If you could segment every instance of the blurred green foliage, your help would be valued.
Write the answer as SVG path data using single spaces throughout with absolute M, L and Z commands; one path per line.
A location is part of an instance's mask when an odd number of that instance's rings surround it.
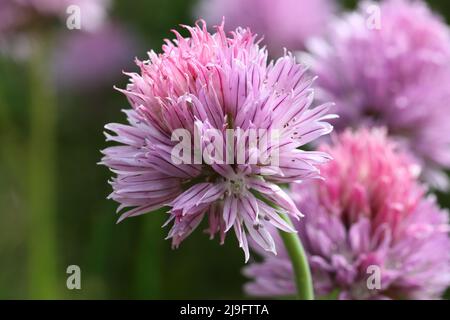
M 96 164 L 101 158 L 100 150 L 106 146 L 102 131 L 103 125 L 110 122 L 122 122 L 124 117 L 120 110 L 127 107 L 127 101 L 121 94 L 108 87 L 90 92 L 62 92 L 58 93 L 57 128 L 57 159 L 56 176 L 57 196 L 56 244 L 59 261 L 57 265 L 58 293 L 54 298 L 67 298 L 84 299 L 97 298 L 116 299 L 138 298 L 189 299 L 243 298 L 242 285 L 245 280 L 241 273 L 244 257 L 233 236 L 229 236 L 224 246 L 219 246 L 218 240 L 208 241 L 208 236 L 202 233 L 202 227 L 185 241 L 179 250 L 170 250 L 170 241 L 163 240 L 168 230 L 160 227 L 167 217 L 165 213 L 159 212 L 138 217 L 116 225 L 116 203 L 106 199 L 111 187 L 105 182 L 111 177 L 107 169 Z M 0 61 L 0 121 L 0 134 L 2 138 L 0 172 L 0 299 L 29 298 L 29 280 L 27 276 L 27 243 L 29 239 L 26 201 L 27 143 L 29 137 L 28 108 L 31 97 L 27 94 L 29 81 L 26 65 Z M 178 0 L 165 1 L 151 0 L 147 1 L 116 1 L 113 15 L 135 31 L 142 41 L 144 50 L 135 53 L 138 58 L 145 58 L 145 50 L 161 48 L 163 38 L 171 37 L 170 30 L 182 23 L 193 23 L 191 14 L 194 1 Z M 66 267 L 73 264 L 80 265 L 82 273 L 82 290 L 69 291 L 66 287 Z M 450 19 L 450 1 L 430 0 L 434 8 Z M 121 70 L 117 70 L 118 77 L 116 82 L 119 87 L 124 87 L 128 77 L 119 75 Z M 440 195 L 441 202 L 450 207 L 448 196 Z M 355 4 L 355 0 L 344 1 L 348 8 Z M 18 134 L 12 135 L 12 130 L 16 130 Z

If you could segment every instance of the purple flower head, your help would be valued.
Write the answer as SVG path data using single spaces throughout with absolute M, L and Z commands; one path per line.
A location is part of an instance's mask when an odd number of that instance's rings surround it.
M 413 154 L 424 168 L 423 174 L 426 180 L 436 187 L 443 189 L 448 188 L 448 180 L 442 169 L 450 168 L 450 127 L 450 86 L 444 84 L 450 83 L 450 36 L 449 29 L 439 17 L 432 13 L 424 2 L 408 0 L 386 0 L 380 2 L 363 2 L 358 11 L 350 14 L 333 24 L 327 40 L 320 40 L 311 45 L 312 57 L 312 68 L 318 76 L 319 98 L 337 102 L 335 111 L 341 118 L 335 123 L 338 131 L 347 127 L 376 126 L 386 126 L 389 134 L 397 139 L 409 152 Z
M 417 182 L 418 168 L 407 154 L 400 153 L 398 146 L 386 137 L 386 130 L 376 128 L 371 131 L 364 129 L 354 133 L 348 130 L 336 137 L 332 146 L 323 145 L 319 150 L 329 153 L 335 160 L 320 167 L 324 179 L 293 185 L 292 195 L 298 207 L 306 216 L 301 222 L 295 225 L 305 247 L 312 272 L 315 291 L 320 296 L 335 294 L 341 299 L 438 299 L 450 284 L 450 248 L 448 212 L 439 209 L 434 197 L 426 195 L 426 189 Z M 244 270 L 246 274 L 254 281 L 246 286 L 246 290 L 250 295 L 267 296 L 295 294 L 294 275 L 286 252 L 280 249 L 277 257 L 260 252 L 265 258 L 261 264 L 254 263 Z
M 320 35 L 325 31 L 327 24 L 331 18 L 335 10 L 335 0 L 248 0 L 244 1 L 238 0 L 203 0 L 197 10 L 196 14 L 202 16 L 211 24 L 219 24 L 224 16 L 229 28 L 233 29 L 239 26 L 249 27 L 260 36 L 264 36 L 264 43 L 268 46 L 270 54 L 282 54 L 284 46 L 290 50 L 299 50 L 304 48 L 306 40 L 312 37 Z
M 121 144 L 105 149 L 102 163 L 118 175 L 111 182 L 114 191 L 109 197 L 120 203 L 119 210 L 132 207 L 120 216 L 120 220 L 147 213 L 164 206 L 170 206 L 168 223 L 173 224 L 168 236 L 176 248 L 206 217 L 209 222 L 208 232 L 211 237 L 218 233 L 223 244 L 226 232 L 233 228 L 247 260 L 249 256 L 247 233 L 265 250 L 275 253 L 276 247 L 267 227 L 271 225 L 286 231 L 294 232 L 277 214 L 284 211 L 297 219 L 301 215 L 292 200 L 277 184 L 319 177 L 319 171 L 315 166 L 328 160 L 326 153 L 301 151 L 299 147 L 329 133 L 333 128 L 327 123 L 329 104 L 312 108 L 313 97 L 312 82 L 304 67 L 296 62 L 294 57 L 288 53 L 276 61 L 268 63 L 266 49 L 260 48 L 251 30 L 239 28 L 227 38 L 222 24 L 213 34 L 208 33 L 205 22 L 200 22 L 194 27 L 185 26 L 191 37 L 184 37 L 175 30 L 176 39 L 166 41 L 161 54 L 150 52 L 148 61 L 137 61 L 141 74 L 129 73 L 131 80 L 126 90 L 121 90 L 128 98 L 133 109 L 126 111 L 129 125 L 107 124 L 107 140 Z M 195 160 L 178 162 L 173 152 L 181 144 L 192 151 L 183 152 L 182 157 L 194 155 Z M 249 161 L 256 154 L 276 155 L 277 161 Z M 251 143 L 250 132 L 263 132 L 257 145 Z M 177 139 L 177 132 L 181 130 L 198 139 Z M 213 141 L 223 146 L 210 153 L 206 152 Z M 270 133 L 276 132 L 277 139 L 262 139 Z M 226 162 L 220 161 L 219 153 L 227 154 Z M 278 205 L 274 209 L 268 202 Z M 234 134 L 229 138 L 230 131 Z

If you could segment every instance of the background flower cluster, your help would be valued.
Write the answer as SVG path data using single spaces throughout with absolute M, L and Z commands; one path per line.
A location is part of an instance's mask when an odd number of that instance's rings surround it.
M 285 297 L 295 293 L 292 269 L 275 228 L 292 231 L 265 202 L 253 195 L 256 189 L 293 216 L 306 216 L 293 224 L 305 246 L 313 274 L 315 293 L 322 297 L 346 299 L 431 299 L 443 297 L 450 282 L 449 200 L 450 132 L 450 31 L 445 19 L 450 17 L 450 7 L 441 1 L 403 0 L 365 1 L 247 0 L 151 1 L 133 2 L 101 0 L 90 1 L 0 0 L 0 153 L 0 298 L 235 298 L 252 296 Z M 135 174 L 147 170 L 146 160 L 165 168 L 165 159 L 149 157 L 148 145 L 162 153 L 171 143 L 161 142 L 153 127 L 164 123 L 162 131 L 173 129 L 175 112 L 182 112 L 192 98 L 200 129 L 225 126 L 230 115 L 248 125 L 267 125 L 267 118 L 281 127 L 305 118 L 311 121 L 286 132 L 285 139 L 311 131 L 316 133 L 283 154 L 285 164 L 294 159 L 303 166 L 270 178 L 259 176 L 258 168 L 243 168 L 236 177 L 226 167 L 214 168 L 214 176 L 184 190 L 185 184 L 205 178 L 199 167 L 180 168 L 190 178 L 170 170 Z M 237 101 L 235 110 L 213 110 L 219 117 L 202 116 L 202 105 L 212 105 L 216 80 L 236 73 L 236 77 L 255 70 L 267 80 L 251 87 L 255 105 L 269 98 L 274 107 L 286 95 L 287 102 L 277 111 L 262 108 L 250 124 L 245 119 L 256 106 Z M 174 80 L 179 69 L 195 67 L 207 74 L 214 63 L 220 67 L 218 79 L 188 79 L 186 84 Z M 75 292 L 65 289 L 65 269 L 75 263 L 83 270 L 83 291 Z M 382 288 L 370 291 L 366 285 L 366 268 L 372 264 L 382 268 Z M 141 123 L 144 110 L 157 102 L 174 114 Z M 82 30 L 70 30 L 66 23 L 70 4 L 81 7 Z M 108 195 L 126 209 L 123 217 L 140 216 L 116 226 L 114 201 L 105 199 Z M 105 142 L 101 129 L 105 123 L 124 123 L 127 116 L 130 125 L 107 125 L 107 137 L 128 147 L 117 147 Z M 173 58 L 182 61 L 187 54 L 198 59 L 193 65 L 168 66 Z M 218 234 L 221 244 L 230 228 L 238 237 L 228 236 L 224 246 L 206 238 Z M 229 56 L 245 60 L 244 71 L 227 62 Z M 271 82 L 272 74 L 289 69 L 281 84 Z M 206 19 L 208 31 L 201 21 L 196 29 L 183 29 L 180 24 L 194 26 L 199 18 Z M 96 165 L 104 149 L 102 163 L 114 170 L 113 174 Z M 184 37 L 192 37 L 197 44 L 187 51 Z M 298 153 L 294 149 L 307 143 L 310 153 Z M 157 95 L 144 96 L 151 82 Z M 233 222 L 222 224 L 220 213 L 225 213 Z M 170 250 L 167 232 L 175 248 L 183 241 L 180 250 Z M 262 215 L 261 224 L 255 227 L 253 214 Z M 195 220 L 179 219 L 190 210 Z M 216 46 L 227 35 L 231 45 Z M 150 180 L 157 181 L 149 191 L 143 183 Z M 244 29 L 231 36 L 236 27 L 251 28 L 251 32 Z M 197 81 L 197 88 L 189 89 L 189 81 Z M 245 251 L 245 267 L 238 245 Z M 160 228 L 168 218 L 171 228 Z M 213 28 L 225 21 L 225 30 Z M 207 208 L 206 216 L 195 211 Z M 114 85 L 128 96 L 113 90 Z M 178 42 L 163 41 L 176 37 Z

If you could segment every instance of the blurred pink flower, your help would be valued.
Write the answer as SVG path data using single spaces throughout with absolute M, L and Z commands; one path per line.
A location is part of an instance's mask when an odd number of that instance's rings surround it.
M 19 60 L 23 60 L 28 59 L 32 50 L 31 41 L 42 28 L 44 26 L 51 26 L 55 19 L 61 19 L 59 30 L 64 30 L 68 31 L 66 21 L 73 12 L 67 9 L 72 6 L 78 6 L 80 15 L 80 26 L 81 30 L 90 32 L 99 29 L 103 24 L 107 17 L 107 11 L 110 4 L 110 0 L 0 0 L 0 53 Z M 78 30 L 72 31 L 70 32 L 77 32 Z
M 324 32 L 336 9 L 336 0 L 247 0 L 243 1 L 239 0 L 203 0 L 195 11 L 195 14 L 205 19 L 211 24 L 220 24 L 224 16 L 227 25 L 231 30 L 240 27 L 249 27 L 260 36 L 264 37 L 263 43 L 267 45 L 271 55 L 282 54 L 284 46 L 289 50 L 296 50 L 303 49 L 306 41 L 311 37 L 320 35 Z
M 67 9 L 71 6 L 78 6 L 80 10 L 83 29 L 92 30 L 100 26 L 103 21 L 106 17 L 106 11 L 110 4 L 111 0 L 2 0 L 0 3 L 0 33 L 20 31 L 26 24 L 45 19 L 54 17 L 64 19 L 69 16 Z
M 354 133 L 346 131 L 336 138 L 332 146 L 321 146 L 321 151 L 329 153 L 335 160 L 320 167 L 324 180 L 307 182 L 292 186 L 292 196 L 305 218 L 295 225 L 305 247 L 312 271 L 316 295 L 323 296 L 338 292 L 339 299 L 430 299 L 439 298 L 450 284 L 450 248 L 448 212 L 440 209 L 433 196 L 427 196 L 425 188 L 417 182 L 418 168 L 405 154 L 399 153 L 397 145 L 387 139 L 385 130 L 377 129 L 370 131 L 363 129 Z M 260 252 L 265 258 L 264 262 L 252 264 L 245 270 L 245 274 L 254 280 L 245 287 L 248 294 L 260 296 L 273 296 L 295 294 L 295 287 L 290 260 L 283 249 L 275 256 Z M 370 265 L 380 269 L 380 288 L 369 288 L 367 283 L 371 274 Z M 276 236 L 276 242 L 282 241 Z
M 349 14 L 332 25 L 327 38 L 311 45 L 311 63 L 313 72 L 318 74 L 318 99 L 337 102 L 334 110 L 341 117 L 335 122 L 338 131 L 347 127 L 376 126 L 386 126 L 390 135 L 396 138 L 424 167 L 424 178 L 434 186 L 443 189 L 448 188 L 448 180 L 443 170 L 450 168 L 450 86 L 450 35 L 448 27 L 439 16 L 433 14 L 423 1 L 403 0 L 386 0 L 380 2 L 363 2 L 358 11 Z
M 294 231 L 278 216 L 278 212 L 285 212 L 297 218 L 301 215 L 290 198 L 277 184 L 317 177 L 319 173 L 315 166 L 328 160 L 326 153 L 301 151 L 299 147 L 331 131 L 332 127 L 327 122 L 329 104 L 311 108 L 313 97 L 312 81 L 304 69 L 290 54 L 268 64 L 266 50 L 259 47 L 254 35 L 247 29 L 238 29 L 228 38 L 222 25 L 211 35 L 206 29 L 206 25 L 202 21 L 194 27 L 185 26 L 191 36 L 185 39 L 175 30 L 176 40 L 166 40 L 162 54 L 150 52 L 148 61 L 137 61 L 142 72 L 129 74 L 131 81 L 126 90 L 121 90 L 128 98 L 133 109 L 126 111 L 129 125 L 109 124 L 105 128 L 115 135 L 106 134 L 107 140 L 118 142 L 120 146 L 106 148 L 102 162 L 118 175 L 112 180 L 113 192 L 109 197 L 120 203 L 119 210 L 129 207 L 135 207 L 122 214 L 120 220 L 150 212 L 166 205 L 170 207 L 168 223 L 174 222 L 168 236 L 176 248 L 198 226 L 205 216 L 209 219 L 208 233 L 212 237 L 219 232 L 222 244 L 226 233 L 233 228 L 247 260 L 249 256 L 247 233 L 265 250 L 275 252 L 276 248 L 267 226 L 271 225 L 289 232 Z M 218 135 L 214 138 L 226 145 L 226 128 L 246 131 L 253 129 L 279 130 L 279 139 L 259 148 L 259 152 L 279 148 L 279 165 L 260 163 L 237 163 L 236 159 L 239 147 L 232 148 L 232 164 L 221 164 L 215 161 L 208 165 L 205 157 L 203 164 L 173 163 L 172 151 L 178 143 L 170 139 L 176 129 L 186 129 L 194 138 L 196 130 L 201 138 L 200 146 L 187 142 L 194 154 L 202 152 L 201 148 L 211 143 L 208 133 L 214 128 Z M 254 194 L 256 193 L 278 205 L 279 209 L 272 208 Z M 242 142 L 248 147 L 248 137 L 235 137 L 234 146 Z M 245 149 L 245 160 L 251 153 Z
M 122 70 L 130 66 L 130 61 L 135 57 L 135 53 L 138 47 L 138 41 L 132 33 L 121 25 L 110 23 L 93 32 L 80 32 L 76 31 L 62 34 L 58 39 L 53 60 L 56 83 L 59 88 L 74 90 L 78 89 L 87 90 L 91 90 L 108 86 L 112 87 L 120 74 Z

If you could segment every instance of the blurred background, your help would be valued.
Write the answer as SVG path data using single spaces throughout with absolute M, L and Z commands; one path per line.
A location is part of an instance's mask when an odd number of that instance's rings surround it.
M 133 61 L 134 57 L 145 59 L 147 50 L 159 51 L 164 38 L 172 38 L 170 30 L 180 24 L 192 24 L 195 20 L 196 0 L 177 0 L 165 1 L 149 0 L 145 1 L 116 1 L 111 3 L 106 24 L 93 33 L 67 29 L 64 21 L 51 21 L 51 36 L 43 36 L 41 31 L 49 27 L 39 24 L 11 36 L 15 42 L 13 48 L 6 46 L 0 54 L 0 299 L 33 298 L 84 299 L 183 299 L 214 299 L 243 298 L 242 285 L 246 279 L 240 273 L 245 260 L 233 236 L 229 236 L 224 246 L 220 246 L 216 240 L 208 242 L 208 237 L 199 230 L 189 237 L 178 250 L 171 250 L 169 241 L 163 240 L 168 230 L 160 227 L 166 218 L 161 212 L 144 215 L 116 225 L 116 203 L 106 199 L 111 190 L 107 182 L 111 175 L 105 167 L 97 165 L 101 157 L 100 150 L 107 146 L 103 134 L 103 126 L 110 122 L 123 122 L 125 118 L 121 110 L 129 107 L 125 97 L 113 89 L 113 85 L 124 87 L 128 79 L 121 70 L 136 71 Z M 68 290 L 66 286 L 66 270 L 69 265 L 78 265 L 81 269 L 81 290 Z M 450 1 L 429 0 L 430 5 L 449 21 L 450 17 Z M 0 35 L 2 18 L 6 22 L 8 13 L 2 4 L 12 0 L 0 0 Z M 441 206 L 450 208 L 450 197 L 439 194 Z M 358 1 L 340 1 L 339 5 L 352 8 Z M 10 40 L 0 36 L 0 46 Z

